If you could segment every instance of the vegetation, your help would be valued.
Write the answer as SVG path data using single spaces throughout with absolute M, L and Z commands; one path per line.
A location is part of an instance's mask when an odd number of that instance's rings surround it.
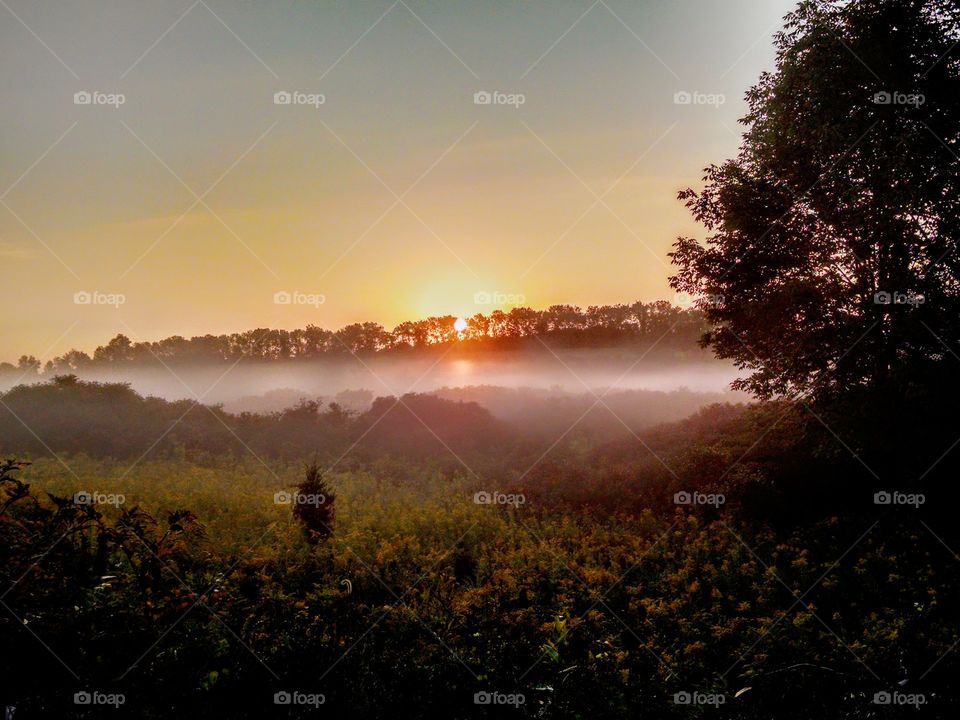
M 960 27 L 957 4 L 922 0 L 807 1 L 800 4 L 776 39 L 777 67 L 748 92 L 747 130 L 737 158 L 706 168 L 704 189 L 680 192 L 695 218 L 710 232 L 705 242 L 683 237 L 675 244 L 673 288 L 695 294 L 710 326 L 700 342 L 748 373 L 734 384 L 763 399 L 790 398 L 816 416 L 878 480 L 908 491 L 931 485 L 933 469 L 944 479 L 957 464 L 950 452 L 958 434 L 955 411 L 960 394 L 956 363 L 960 357 L 960 235 L 956 162 L 960 139 L 960 60 L 956 53 Z
M 774 524 L 751 517 L 750 492 L 734 493 L 721 508 L 677 507 L 670 501 L 675 488 L 650 464 L 630 478 L 621 473 L 628 448 L 617 445 L 588 451 L 568 448 L 534 479 L 499 485 L 466 472 L 451 475 L 392 461 L 324 476 L 338 508 L 333 534 L 305 537 L 292 504 L 276 503 L 278 490 L 305 491 L 302 465 L 224 458 L 201 464 L 187 458 L 131 462 L 77 457 L 37 460 L 31 466 L 4 465 L 0 549 L 8 611 L 0 620 L 8 692 L 21 717 L 76 713 L 72 694 L 84 689 L 125 695 L 119 716 L 163 717 L 182 712 L 241 718 L 273 713 L 273 693 L 287 691 L 324 695 L 324 712 L 382 718 L 386 702 L 395 717 L 501 717 L 505 709 L 472 704 L 475 692 L 521 693 L 520 717 L 616 717 L 643 712 L 662 717 L 687 717 L 691 708 L 674 703 L 675 693 L 722 694 L 724 718 L 899 716 L 873 704 L 874 693 L 899 690 L 926 694 L 927 710 L 943 711 L 957 701 L 950 680 L 960 661 L 949 651 L 956 638 L 959 565 L 939 541 L 956 542 L 949 523 L 926 508 L 877 508 L 868 501 L 845 506 L 844 516 L 792 517 L 781 512 Z M 680 426 L 662 429 L 648 438 L 679 468 L 684 483 L 742 452 L 750 421 L 739 412 L 719 408 Z M 477 504 L 475 492 L 494 489 L 527 495 L 519 505 Z M 786 433 L 765 443 L 760 459 L 789 456 Z M 70 500 L 79 490 L 100 495 L 103 505 L 78 505 Z M 739 478 L 763 476 L 763 462 L 752 463 Z
M 705 190 L 680 194 L 712 235 L 676 244 L 674 287 L 698 295 L 698 312 L 679 311 L 666 303 L 579 310 L 563 306 L 474 317 L 462 341 L 494 352 L 542 335 L 589 348 L 612 339 L 647 342 L 680 326 L 749 373 L 738 384 L 762 399 L 752 406 L 713 404 L 676 423 L 621 422 L 624 431 L 543 432 L 564 402 L 473 387 L 385 398 L 355 397 L 353 408 L 307 400 L 279 412 L 231 414 L 216 406 L 141 397 L 126 385 L 85 382 L 71 373 L 2 394 L 1 450 L 13 458 L 0 463 L 0 691 L 18 718 L 211 716 L 529 718 L 719 717 L 737 719 L 954 717 L 960 704 L 960 594 L 957 427 L 957 184 L 958 110 L 960 16 L 955 5 L 931 0 L 809 0 L 801 3 L 778 38 L 777 68 L 749 93 L 748 135 L 737 159 L 707 170 Z M 395 352 L 454 342 L 451 317 L 385 329 L 369 323 L 330 333 L 314 328 L 133 344 L 121 335 L 88 359 L 69 354 L 52 362 L 50 373 L 92 364 L 133 364 L 154 356 L 172 360 L 293 359 L 329 353 Z M 20 370 L 39 373 L 38 361 L 25 357 Z M 884 91 L 925 102 L 885 100 Z
M 955 163 L 960 142 L 960 66 L 954 52 L 960 29 L 956 3 L 913 0 L 814 1 L 802 2 L 777 38 L 777 67 L 748 92 L 747 132 L 737 158 L 706 168 L 704 190 L 680 192 L 695 218 L 711 232 L 705 245 L 688 237 L 676 242 L 673 258 L 680 271 L 671 280 L 676 289 L 695 294 L 712 327 L 703 340 L 719 355 L 752 372 L 739 385 L 761 397 L 799 394 L 838 395 L 866 385 L 891 395 L 904 394 L 918 379 L 955 374 L 953 353 L 960 342 L 960 224 L 960 180 Z
M 693 340 L 706 329 L 700 310 L 682 308 L 665 301 L 627 305 L 591 306 L 585 310 L 573 305 L 554 305 L 542 311 L 520 306 L 507 311 L 495 310 L 488 315 L 478 314 L 466 319 L 467 327 L 459 332 L 454 328 L 455 316 L 430 317 L 401 323 L 391 332 L 375 322 L 353 323 L 335 332 L 312 325 L 292 331 L 265 328 L 218 336 L 208 335 L 188 338 L 176 336 L 153 342 L 133 342 L 121 333 L 91 355 L 74 349 L 43 364 L 33 356 L 21 356 L 16 367 L 9 363 L 0 363 L 0 373 L 23 379 L 42 374 L 49 376 L 136 365 L 230 363 L 242 360 L 253 361 L 313 360 L 379 353 L 399 353 L 454 344 L 463 351 L 493 351 L 523 347 L 535 338 L 546 338 L 559 347 L 597 347 L 605 344 L 629 342 L 689 349 Z
M 300 524 L 309 543 L 314 543 L 330 537 L 334 533 L 335 512 L 334 508 L 335 496 L 325 481 L 320 467 L 315 460 L 306 466 L 304 479 L 297 487 L 296 492 L 290 496 L 289 500 L 293 505 L 293 516 Z

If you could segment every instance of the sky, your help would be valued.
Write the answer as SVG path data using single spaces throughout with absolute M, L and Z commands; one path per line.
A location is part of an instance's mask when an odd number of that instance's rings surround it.
M 700 185 L 703 167 L 733 155 L 739 143 L 744 92 L 773 61 L 772 36 L 794 3 L 783 0 L 486 1 L 160 0 L 149 2 L 0 0 L 0 258 L 6 273 L 0 288 L 0 361 L 31 353 L 44 360 L 75 347 L 89 352 L 120 331 L 136 341 L 268 327 L 340 326 L 370 319 L 388 326 L 429 315 L 469 315 L 519 305 L 596 304 L 670 299 L 668 252 L 676 236 L 703 236 L 675 195 L 680 188 Z

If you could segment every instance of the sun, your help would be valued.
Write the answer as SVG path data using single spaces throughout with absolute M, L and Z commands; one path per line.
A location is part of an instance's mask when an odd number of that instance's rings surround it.
M 468 324 L 466 320 L 462 317 L 458 317 L 454 323 L 454 328 L 458 333 L 462 333 L 467 328 Z

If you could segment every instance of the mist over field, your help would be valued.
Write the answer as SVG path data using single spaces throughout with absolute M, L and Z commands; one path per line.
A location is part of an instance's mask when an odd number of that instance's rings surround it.
M 0 388 L 69 376 L 89 382 L 126 384 L 142 396 L 223 406 L 229 412 L 278 412 L 305 400 L 327 405 L 331 402 L 354 412 L 366 411 L 375 397 L 437 392 L 442 389 L 483 388 L 520 391 L 527 399 L 592 397 L 628 393 L 647 399 L 642 408 L 628 409 L 631 423 L 647 424 L 679 419 L 711 402 L 748 400 L 747 394 L 730 392 L 738 373 L 731 362 L 717 359 L 697 343 L 706 326 L 701 310 L 660 301 L 583 308 L 559 304 L 542 310 L 523 307 L 460 318 L 449 315 L 406 321 L 389 330 L 376 322 L 355 323 L 334 331 L 313 325 L 294 330 L 260 329 L 226 335 L 174 336 L 154 341 L 134 341 L 122 333 L 96 348 L 92 354 L 72 349 L 43 363 L 34 356 L 21 355 L 16 365 L 0 362 Z M 470 397 L 486 408 L 489 392 Z M 657 411 L 649 400 L 658 396 L 664 400 Z
M 667 392 L 685 390 L 717 396 L 729 392 L 730 382 L 737 376 L 735 368 L 713 359 L 675 363 L 639 360 L 636 353 L 601 350 L 546 351 L 536 352 L 507 352 L 477 357 L 438 354 L 414 358 L 352 358 L 267 364 L 241 362 L 237 367 L 179 364 L 172 368 L 155 363 L 152 367 L 77 372 L 81 379 L 103 382 L 126 382 L 139 393 L 172 400 L 201 398 L 205 404 L 224 404 L 229 409 L 254 409 L 257 397 L 269 395 L 274 398 L 271 410 L 280 410 L 302 398 L 333 398 L 343 391 L 368 390 L 376 396 L 435 391 L 441 388 L 486 385 L 508 388 L 554 389 L 565 394 L 599 393 L 607 389 Z
M 736 372 L 729 364 L 714 360 L 694 347 L 673 357 L 653 355 L 629 342 L 602 348 L 552 348 L 538 342 L 525 351 L 489 348 L 481 352 L 454 345 L 395 353 L 346 354 L 320 359 L 281 360 L 243 359 L 232 362 L 162 361 L 151 356 L 138 363 L 113 363 L 100 368 L 92 364 L 67 375 L 51 371 L 28 382 L 19 382 L 22 372 L 9 382 L 4 401 L 8 410 L 46 437 L 59 425 L 101 427 L 109 421 L 95 397 L 98 387 L 105 393 L 123 390 L 129 398 L 162 400 L 171 409 L 180 404 L 216 407 L 228 414 L 282 417 L 294 416 L 308 406 L 312 414 L 343 412 L 361 421 L 368 416 L 380 417 L 375 405 L 428 395 L 457 405 L 475 405 L 518 437 L 552 440 L 568 435 L 590 437 L 593 442 L 616 439 L 662 423 L 679 421 L 712 404 L 749 402 L 749 395 L 729 389 Z M 55 406 L 48 392 L 55 387 L 66 393 Z M 8 425 L 9 433 L 22 434 L 23 428 L 0 419 L 0 429 Z M 183 428 L 170 427 L 175 438 Z M 92 390 L 83 401 L 83 387 Z

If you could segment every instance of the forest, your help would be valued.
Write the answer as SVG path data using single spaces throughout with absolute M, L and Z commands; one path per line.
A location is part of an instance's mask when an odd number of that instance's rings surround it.
M 706 328 L 702 313 L 694 307 L 685 308 L 666 301 L 590 307 L 585 310 L 573 305 L 554 305 L 542 311 L 518 306 L 506 312 L 499 310 L 466 318 L 463 330 L 454 328 L 457 318 L 451 315 L 404 322 L 389 331 L 376 322 L 354 323 L 333 332 L 314 325 L 291 331 L 263 328 L 235 334 L 186 338 L 176 336 L 153 342 L 134 342 L 121 333 L 90 354 L 74 349 L 42 363 L 34 357 L 22 354 L 16 364 L 0 362 L 0 377 L 28 378 L 38 375 L 49 376 L 162 362 L 172 365 L 269 361 L 310 360 L 382 353 L 394 354 L 431 347 L 438 350 L 453 344 L 465 352 L 499 351 L 527 347 L 537 338 L 544 338 L 561 347 L 598 347 L 628 343 L 649 346 L 665 338 L 664 349 L 691 348 Z

